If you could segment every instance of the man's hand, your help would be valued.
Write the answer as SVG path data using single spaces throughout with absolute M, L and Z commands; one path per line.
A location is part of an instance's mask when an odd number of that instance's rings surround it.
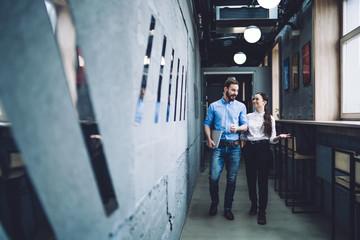
M 230 133 L 235 133 L 238 129 L 239 128 L 235 125 L 231 125 L 230 128 Z
M 216 148 L 215 147 L 215 144 L 213 140 L 209 139 L 208 140 L 208 147 L 212 149 Z
M 242 132 L 247 131 L 248 128 L 246 124 L 239 126 L 238 126 L 234 124 L 233 123 L 230 127 L 230 133 Z

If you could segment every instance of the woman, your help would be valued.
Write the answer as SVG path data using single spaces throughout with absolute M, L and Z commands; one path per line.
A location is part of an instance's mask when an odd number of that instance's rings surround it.
M 256 93 L 253 99 L 253 105 L 256 110 L 255 112 L 247 114 L 249 125 L 248 131 L 244 137 L 246 141 L 244 151 L 246 174 L 251 205 L 249 212 L 250 215 L 254 215 L 258 214 L 258 224 L 266 224 L 266 211 L 268 195 L 268 180 L 269 170 L 272 163 L 272 153 L 270 149 L 269 143 L 276 144 L 280 138 L 286 138 L 290 137 L 290 134 L 281 134 L 276 137 L 275 120 L 265 108 L 268 101 L 267 95 L 263 93 Z M 256 183 L 258 180 L 259 206 L 256 189 Z

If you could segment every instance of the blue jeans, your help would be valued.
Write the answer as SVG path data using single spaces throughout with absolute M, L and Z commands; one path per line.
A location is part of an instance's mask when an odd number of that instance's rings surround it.
M 234 196 L 236 185 L 236 179 L 239 166 L 240 162 L 240 154 L 241 152 L 240 145 L 236 145 L 234 146 L 227 146 L 216 148 L 212 151 L 210 162 L 209 182 L 210 188 L 210 194 L 212 203 L 218 204 L 219 200 L 219 180 L 220 176 L 225 164 L 227 172 L 227 181 L 225 193 L 224 209 L 229 211 L 232 207 L 233 196 Z

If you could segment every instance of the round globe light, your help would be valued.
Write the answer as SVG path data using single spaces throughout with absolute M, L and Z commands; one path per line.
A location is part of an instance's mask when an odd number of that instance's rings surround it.
M 259 28 L 253 25 L 250 26 L 245 29 L 244 33 L 244 37 L 247 42 L 251 43 L 255 43 L 259 40 L 261 36 L 261 32 Z
M 260 6 L 264 8 L 269 9 L 276 7 L 280 2 L 282 0 L 257 0 Z
M 246 55 L 242 52 L 237 52 L 234 56 L 233 58 L 235 62 L 235 63 L 240 65 L 244 63 L 245 63 L 246 59 Z

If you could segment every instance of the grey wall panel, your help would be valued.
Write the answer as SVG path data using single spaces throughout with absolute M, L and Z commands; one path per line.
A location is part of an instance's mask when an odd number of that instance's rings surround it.
M 131 129 L 135 117 L 134 110 L 133 94 L 131 89 L 135 88 L 138 97 L 143 63 L 150 20 L 149 13 L 141 19 L 136 10 L 131 4 L 126 4 L 122 1 L 110 1 L 102 2 L 89 0 L 85 2 L 69 1 L 71 6 L 79 45 L 82 49 L 86 64 L 87 77 L 89 82 L 90 93 L 98 125 L 102 136 L 103 144 L 111 176 L 119 204 L 119 213 L 115 213 L 114 218 L 118 214 L 123 217 L 128 217 L 134 210 L 134 187 L 129 187 L 134 181 L 133 169 L 134 165 L 134 148 Z M 142 22 L 128 20 L 137 18 Z
M 200 68 L 196 59 L 198 54 L 197 49 L 194 48 L 194 42 L 196 43 L 198 39 L 193 39 L 189 38 L 188 43 L 188 52 L 189 58 L 188 63 L 189 69 L 188 73 L 187 90 L 186 117 L 189 130 L 188 133 L 189 154 L 188 155 L 188 171 L 187 175 L 188 183 L 188 187 L 187 201 L 189 204 L 194 190 L 195 189 L 196 179 L 200 169 L 200 156 L 201 136 L 200 132 L 202 128 L 201 123 L 200 113 L 201 97 L 200 86 L 202 85 L 201 80 L 198 69 Z M 194 91 L 198 91 L 195 95 Z
M 147 1 L 136 0 L 128 2 L 112 0 L 104 2 L 92 0 L 79 1 L 69 0 L 77 35 L 77 41 L 85 58 L 87 78 L 89 82 L 90 96 L 101 135 L 104 149 L 119 207 L 111 216 L 106 217 L 96 186 L 76 114 L 67 85 L 60 56 L 42 0 L 19 2 L 10 1 L 2 2 L 0 28 L 1 33 L 0 46 L 1 55 L 0 66 L 0 97 L 12 126 L 15 137 L 28 168 L 29 174 L 56 234 L 59 239 L 134 239 L 142 235 L 147 239 L 179 239 L 184 222 L 189 201 L 194 188 L 199 168 L 201 117 L 195 117 L 195 109 L 200 109 L 201 97 L 200 61 L 199 50 L 188 2 L 175 0 Z M 155 17 L 156 24 L 143 118 L 142 125 L 134 126 L 135 111 L 141 84 L 144 58 L 148 39 L 151 15 Z M 154 120 L 161 56 L 162 39 L 167 36 L 166 61 L 162 83 L 159 122 L 155 125 Z M 166 122 L 166 115 L 171 51 L 173 47 L 175 54 L 172 83 L 170 121 Z M 177 105 L 177 120 L 173 121 L 177 62 L 179 58 L 180 63 Z M 185 69 L 182 106 L 180 106 L 182 65 Z M 184 121 L 185 81 L 187 72 L 186 111 Z M 198 102 L 194 98 L 195 84 L 198 92 Z M 182 107 L 182 120 L 178 119 Z
M 43 1 L 24 1 L 20 2 L 8 1 L 2 7 L 1 33 L 0 46 L 1 57 L 0 72 L 0 94 L 5 110 L 12 125 L 13 134 L 24 159 L 29 174 L 55 232 L 59 239 L 77 238 L 81 239 L 99 239 L 101 235 L 97 228 L 97 217 L 105 214 L 97 191 L 77 119 L 62 68 L 60 58 Z
M 117 229 L 114 239 L 168 239 L 166 238 L 162 238 L 162 235 L 169 231 L 170 227 L 169 220 L 167 212 L 167 178 L 165 177 L 158 181 L 149 192 L 149 194 L 145 196 L 141 203 L 131 217 L 131 221 Z M 145 218 L 148 221 L 144 221 Z
M 329 182 L 331 182 L 332 178 L 332 172 L 331 167 L 332 169 L 332 148 L 330 147 L 317 144 L 316 147 L 316 176 L 318 176 L 324 179 Z
M 143 121 L 141 125 L 134 127 L 133 132 L 134 141 L 137 145 L 135 152 L 135 175 L 144 176 L 135 180 L 136 199 L 141 199 L 144 194 L 151 188 L 152 184 L 158 180 L 165 172 L 177 167 L 176 160 L 184 151 L 187 147 L 187 129 L 186 122 L 178 120 L 180 108 L 180 86 L 181 82 L 182 66 L 186 66 L 187 56 L 186 44 L 187 36 L 180 10 L 176 1 L 164 1 L 156 6 L 167 6 L 167 8 L 161 7 L 157 10 L 164 12 L 153 12 L 157 21 L 155 29 L 155 43 L 152 54 L 152 61 L 148 79 L 148 84 L 145 97 L 145 108 Z M 172 86 L 170 121 L 164 125 L 154 124 L 154 118 L 157 88 L 159 73 L 159 67 L 161 52 L 162 37 L 165 33 L 169 42 L 175 51 L 174 69 L 175 75 L 173 73 Z M 177 62 L 180 58 L 179 82 L 177 104 L 177 121 L 173 120 L 175 108 L 175 99 Z M 149 19 L 148 10 L 144 8 L 145 15 L 145 19 Z M 164 80 L 164 86 L 168 86 L 168 75 Z M 138 86 L 134 93 L 134 99 L 138 97 Z M 136 85 L 140 86 L 140 79 L 135 79 Z M 166 102 L 161 102 L 161 109 L 165 108 Z M 150 6 L 150 11 L 154 9 Z M 169 50 L 166 54 L 171 54 Z
M 174 233 L 172 233 L 173 237 L 180 236 L 183 225 L 185 220 L 186 210 L 186 204 L 188 191 L 186 187 L 187 183 L 187 179 L 186 174 L 188 168 L 187 161 L 188 153 L 186 152 L 177 159 L 178 166 L 175 170 L 175 168 L 170 172 L 169 176 L 168 190 L 169 194 L 168 197 L 169 201 L 168 208 L 169 215 L 171 215 L 171 221 L 174 226 L 180 226 L 180 228 L 173 229 Z M 176 239 L 175 237 L 171 239 Z
M 178 159 L 188 147 L 188 133 L 195 134 L 191 137 L 193 145 L 200 144 L 199 140 L 194 143 L 200 129 L 189 131 L 188 122 L 194 122 L 193 117 L 187 112 L 185 121 L 173 121 L 175 101 L 177 60 L 180 59 L 179 82 L 177 104 L 177 120 L 180 112 L 180 88 L 182 73 L 182 65 L 188 73 L 188 86 L 199 79 L 194 74 L 195 70 L 199 65 L 188 63 L 192 57 L 198 54 L 197 41 L 190 37 L 195 44 L 196 53 L 189 55 L 188 50 L 188 30 L 184 25 L 186 21 L 187 28 L 192 29 L 191 19 L 184 19 L 182 12 L 187 12 L 187 4 L 183 4 L 183 9 L 179 10 L 179 4 L 175 1 L 163 1 L 155 5 L 151 2 L 145 4 L 141 1 L 135 1 L 130 4 L 119 3 L 115 0 L 107 3 L 99 3 L 95 1 L 87 1 L 87 9 L 82 9 L 83 4 L 75 1 L 70 1 L 80 44 L 87 62 L 88 75 L 92 98 L 100 129 L 104 138 L 104 144 L 120 204 L 120 215 L 122 220 L 115 220 L 118 213 L 114 214 L 115 223 L 110 223 L 114 226 L 118 225 L 124 232 L 127 227 L 123 217 L 131 215 L 144 205 L 148 204 L 148 194 L 152 194 L 153 185 L 166 174 L 168 181 L 174 181 L 178 173 L 188 175 L 187 168 L 182 168 Z M 143 62 L 146 46 L 151 15 L 155 16 L 156 22 L 151 61 L 147 82 L 143 120 L 140 126 L 134 126 L 133 121 L 141 83 Z M 154 120 L 163 35 L 167 37 L 166 58 L 161 93 L 161 102 L 158 124 L 154 124 Z M 170 53 L 173 47 L 175 51 L 175 56 L 172 83 L 170 121 L 165 123 L 169 78 Z M 167 233 L 169 238 L 176 239 L 181 230 L 184 218 L 178 219 L 172 227 L 177 230 Z M 194 150 L 192 180 L 192 187 L 196 178 L 197 170 L 199 160 Z M 177 209 L 176 215 L 180 214 L 184 216 L 187 208 L 184 200 L 185 205 Z M 139 233 L 148 232 L 145 222 L 140 221 L 135 223 L 144 226 Z M 180 189 L 187 192 L 188 185 L 187 178 L 183 178 L 184 184 Z M 169 198 L 169 204 L 178 202 L 178 198 Z M 164 230 L 160 226 L 155 235 L 160 233 Z M 188 101 L 193 101 L 193 96 L 189 94 Z M 101 13 L 97 10 L 103 8 L 107 9 Z M 166 231 L 170 231 L 170 227 L 166 225 Z M 191 111 L 187 103 L 187 111 Z M 192 123 L 191 129 L 197 125 Z M 188 93 L 192 93 L 188 87 Z
M 200 166 L 199 155 L 200 157 L 200 144 L 198 144 L 200 141 L 200 135 L 198 135 L 198 137 L 194 140 L 193 145 L 189 148 L 188 167 L 188 172 L 187 176 L 188 182 L 188 191 L 189 193 L 187 195 L 188 199 L 187 200 L 189 205 L 195 188 L 197 176 L 199 172 Z

